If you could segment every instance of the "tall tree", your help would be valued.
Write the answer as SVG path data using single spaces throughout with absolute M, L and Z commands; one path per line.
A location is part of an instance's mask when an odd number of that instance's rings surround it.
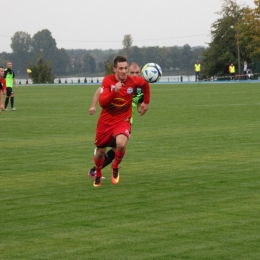
M 133 42 L 132 36 L 129 34 L 126 35 L 125 34 L 122 42 L 123 46 L 124 49 L 128 49 L 132 46 Z
M 19 31 L 15 33 L 13 37 L 11 37 L 11 47 L 13 52 L 16 53 L 27 53 L 31 51 L 32 45 L 32 40 L 30 36 L 31 35 L 25 32 Z
M 13 56 L 14 58 L 13 63 L 15 64 L 16 70 L 17 71 L 25 71 L 30 59 L 32 59 L 31 54 L 32 45 L 32 40 L 29 34 L 25 32 L 19 31 L 14 34 L 14 35 L 11 39 L 11 47 L 13 52 Z
M 87 72 L 94 73 L 96 70 L 96 63 L 94 58 L 88 53 L 87 53 L 83 56 L 82 60 L 83 60 L 84 71 Z
M 244 8 L 244 14 L 242 18 L 237 25 L 238 34 L 238 38 L 241 45 L 245 47 L 241 51 L 242 55 L 243 55 L 245 60 L 260 60 L 260 5 L 260 0 L 255 0 L 254 2 L 256 7 L 252 9 L 248 7 Z
M 106 60 L 105 62 L 104 60 L 105 74 L 106 75 L 108 75 L 114 73 L 113 70 L 113 62 L 109 61 L 111 60 Z
M 33 83 L 37 84 L 38 83 L 53 83 L 54 77 L 52 74 L 52 67 L 50 62 L 43 62 L 43 58 L 39 58 L 37 63 L 38 64 L 29 66 L 29 68 L 32 72 L 30 73 Z
M 233 0 L 225 0 L 222 6 L 222 10 L 218 13 L 222 17 L 218 19 L 212 24 L 211 29 L 212 42 L 209 43 L 209 46 L 203 55 L 203 75 L 209 77 L 215 75 L 227 74 L 228 70 L 228 65 L 232 62 L 238 66 L 237 59 L 238 61 L 236 30 L 232 29 L 231 26 L 235 27 L 243 15 L 243 9 Z
M 53 71 L 54 71 L 56 75 L 65 75 L 71 72 L 72 68 L 71 64 L 71 60 L 66 51 L 63 47 L 62 49 L 58 49 L 56 52 L 56 56 L 54 60 L 52 61 L 53 65 Z
M 32 50 L 35 56 L 36 59 L 36 57 L 38 58 L 40 54 L 43 60 L 44 61 L 53 60 L 55 57 L 57 53 L 56 41 L 55 40 L 52 36 L 50 31 L 46 29 L 43 30 L 38 32 L 32 37 Z

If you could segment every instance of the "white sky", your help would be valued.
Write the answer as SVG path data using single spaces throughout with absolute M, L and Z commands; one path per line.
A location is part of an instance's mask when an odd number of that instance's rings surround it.
M 32 36 L 39 31 L 44 29 L 48 29 L 57 43 L 57 48 L 74 49 L 121 49 L 124 35 L 131 34 L 133 41 L 133 45 L 140 47 L 145 46 L 169 46 L 189 44 L 191 46 L 207 46 L 206 42 L 210 42 L 210 25 L 220 17 L 215 13 L 221 10 L 223 0 L 132 0 L 125 1 L 121 0 L 28 0 L 16 0 L 8 1 L 0 0 L 1 6 L 1 11 L 0 20 L 3 25 L 0 32 L 0 52 L 4 51 L 11 52 L 11 37 L 18 31 L 22 31 L 28 33 Z M 236 0 L 239 5 L 248 5 L 255 8 L 254 0 Z M 6 9 L 5 2 L 8 6 Z

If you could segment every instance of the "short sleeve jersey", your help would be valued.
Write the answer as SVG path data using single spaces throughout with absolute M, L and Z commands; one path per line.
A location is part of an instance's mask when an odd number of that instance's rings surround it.
M 6 68 L 4 73 L 4 77 L 6 80 L 6 86 L 9 87 L 13 87 L 13 79 L 15 78 L 15 74 L 14 71 L 8 68 Z
M 144 102 L 149 105 L 150 97 L 150 87 L 148 83 L 141 77 L 137 77 L 127 76 L 127 79 L 123 83 L 123 85 L 119 92 L 117 93 L 114 91 L 115 85 L 118 81 L 114 74 L 106 76 L 103 80 L 102 85 L 100 92 L 100 96 L 99 100 L 102 110 L 99 118 L 99 122 L 103 122 L 101 123 L 111 125 L 124 121 L 130 121 L 132 113 L 132 102 L 133 96 L 137 89 L 137 88 L 141 88 L 144 93 Z

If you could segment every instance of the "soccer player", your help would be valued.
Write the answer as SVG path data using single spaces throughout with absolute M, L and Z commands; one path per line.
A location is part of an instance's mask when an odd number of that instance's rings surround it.
M 12 69 L 12 62 L 8 61 L 7 63 L 7 67 L 5 70 L 4 77 L 6 80 L 6 95 L 5 106 L 5 110 L 8 110 L 7 105 L 8 107 L 9 99 L 11 100 L 11 109 L 12 111 L 16 111 L 17 110 L 14 106 L 14 99 L 13 84 L 15 84 L 17 89 L 17 87 L 18 87 L 16 83 L 15 76 L 15 74 L 13 70 Z
M 130 122 L 132 126 L 133 121 L 133 117 L 136 110 L 140 113 L 140 106 L 143 101 L 143 93 L 141 88 L 137 88 L 134 93 L 132 101 L 132 114 Z M 115 156 L 115 150 L 116 144 L 114 144 L 112 148 L 105 154 L 105 160 L 103 164 L 102 169 L 108 165 L 114 160 Z M 129 66 L 129 75 L 134 76 L 140 76 L 141 69 L 138 63 L 134 62 L 132 62 Z M 96 112 L 96 105 L 99 99 L 100 91 L 100 86 L 95 93 L 92 102 L 92 104 L 89 110 L 89 114 L 92 115 Z M 95 166 L 94 166 L 89 170 L 88 175 L 90 177 L 95 177 Z
M 150 98 L 150 85 L 141 77 L 134 77 L 128 76 L 128 66 L 127 59 L 122 56 L 117 56 L 114 60 L 113 71 L 115 73 L 104 77 L 100 91 L 99 102 L 102 110 L 97 123 L 95 143 L 96 147 L 96 152 L 94 156 L 94 160 L 96 171 L 93 186 L 96 187 L 101 186 L 102 171 L 101 170 L 105 159 L 106 147 L 110 146 L 114 139 L 116 143 L 115 157 L 112 166 L 112 171 L 111 180 L 114 185 L 118 184 L 120 176 L 118 167 L 124 157 L 127 143 L 130 133 L 130 120 L 132 113 L 132 100 L 134 92 L 138 87 L 142 88 L 144 95 L 144 102 L 141 103 L 140 108 L 140 115 L 144 115 L 148 109 Z
M 1 65 L 0 68 L 0 115 L 3 109 L 4 111 L 5 109 L 3 102 L 3 94 L 5 93 L 6 89 L 6 82 L 4 78 L 4 69 Z

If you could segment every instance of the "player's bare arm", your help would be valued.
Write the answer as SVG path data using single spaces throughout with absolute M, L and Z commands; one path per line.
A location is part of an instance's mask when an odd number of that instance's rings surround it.
M 96 106 L 100 96 L 100 88 L 101 90 L 100 86 L 96 91 L 93 97 L 91 106 L 89 110 L 89 114 L 91 115 L 95 114 L 96 110 Z

